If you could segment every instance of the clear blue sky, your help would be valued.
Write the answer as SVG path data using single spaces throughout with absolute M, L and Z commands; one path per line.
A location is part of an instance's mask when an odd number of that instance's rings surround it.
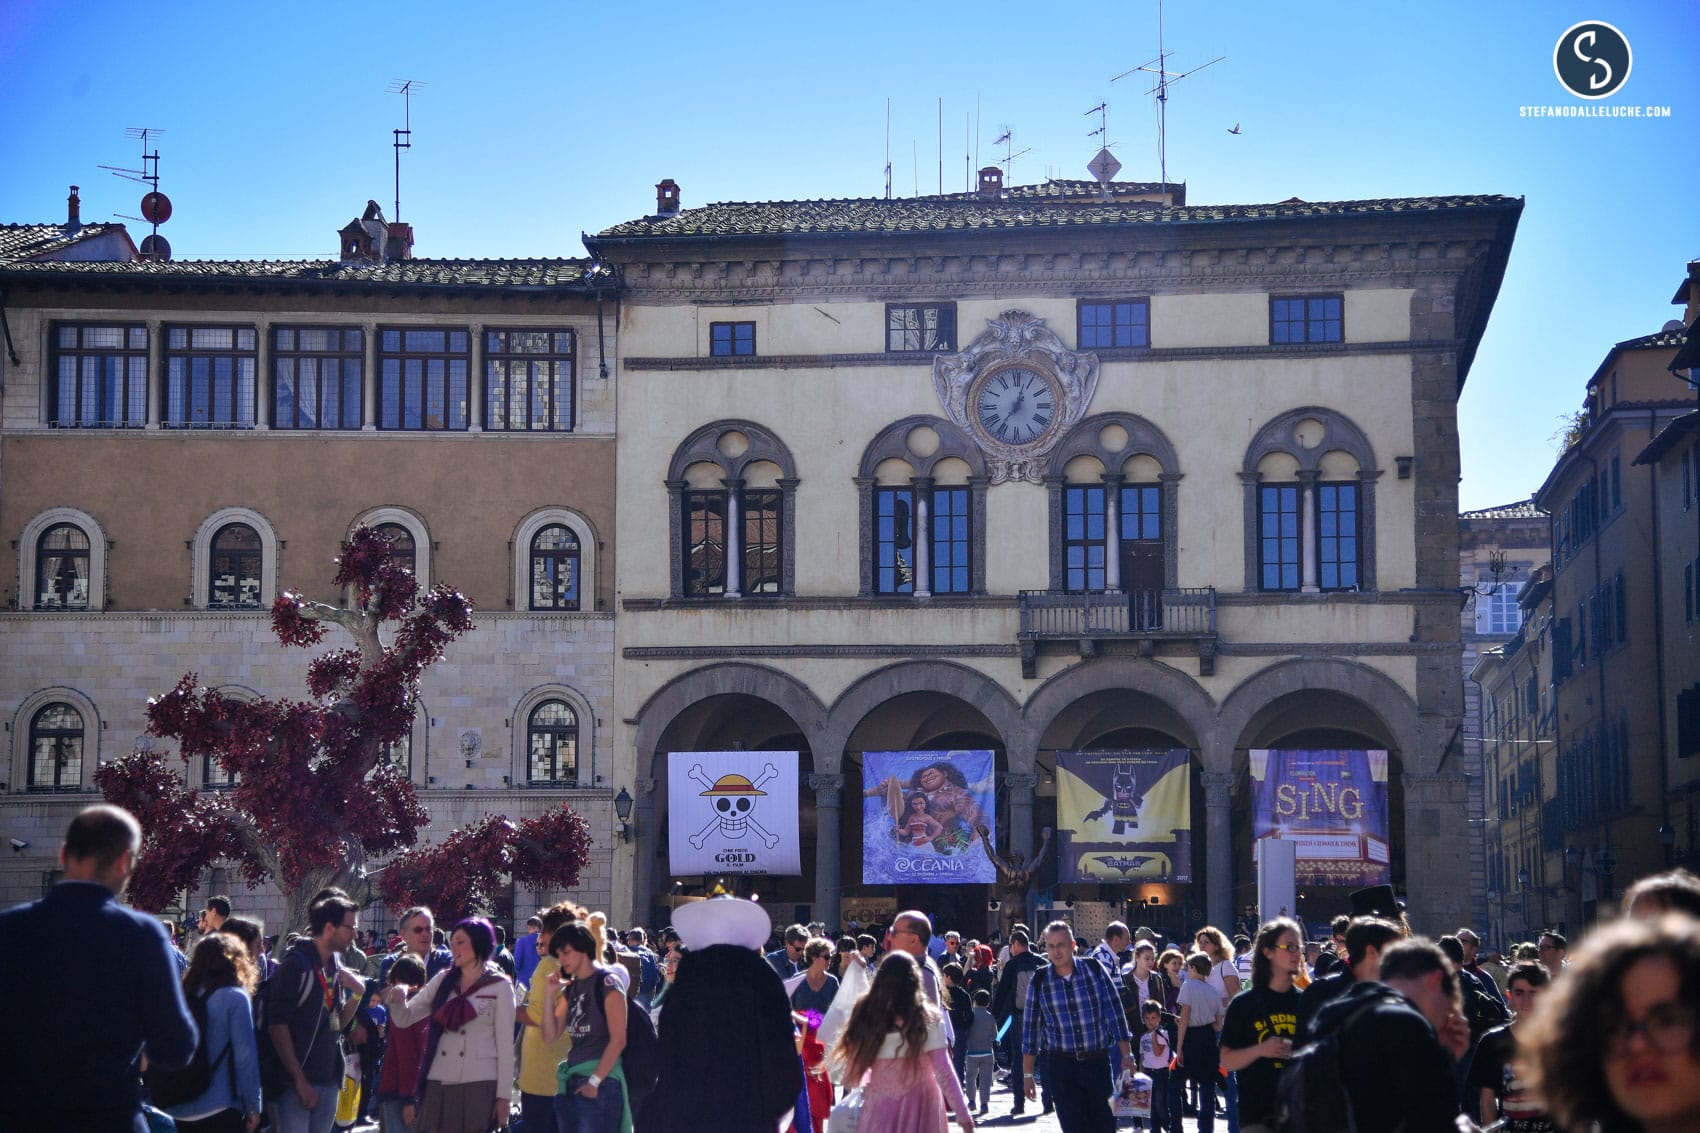
M 421 80 L 412 115 L 414 148 L 402 157 L 401 217 L 415 224 L 419 256 L 580 256 L 579 234 L 653 211 L 655 181 L 676 178 L 687 207 L 713 201 L 881 195 L 889 97 L 894 191 L 939 188 L 939 98 L 943 98 L 943 187 L 961 190 L 976 112 L 979 165 L 1002 158 L 992 139 L 1014 128 L 1014 182 L 1081 176 L 1097 145 L 1088 109 L 1107 99 L 1109 136 L 1127 179 L 1157 179 L 1155 113 L 1146 75 L 1110 79 L 1157 56 L 1156 0 L 1039 5 L 1006 3 L 672 4 L 260 4 L 5 0 L 0 18 L 0 221 L 60 221 L 68 184 L 81 184 L 86 221 L 137 213 L 141 188 L 97 168 L 139 164 L 126 126 L 160 127 L 161 179 L 176 214 L 163 229 L 178 258 L 321 258 L 336 254 L 336 231 L 374 198 L 393 214 L 392 130 L 403 116 L 391 79 Z M 1168 0 L 1165 31 L 1171 72 L 1228 57 L 1176 84 L 1169 99 L 1168 170 L 1198 204 L 1484 193 L 1528 198 L 1505 284 L 1461 403 L 1465 509 L 1526 497 L 1542 481 L 1555 453 L 1552 438 L 1610 343 L 1657 330 L 1681 311 L 1667 302 L 1700 248 L 1700 5 L 1695 0 L 1571 3 L 1279 4 Z M 1635 54 L 1630 80 L 1608 104 L 1670 107 L 1669 119 L 1520 118 L 1520 105 L 1576 105 L 1555 79 L 1551 55 L 1561 31 L 1584 19 L 1607 19 L 1626 33 Z

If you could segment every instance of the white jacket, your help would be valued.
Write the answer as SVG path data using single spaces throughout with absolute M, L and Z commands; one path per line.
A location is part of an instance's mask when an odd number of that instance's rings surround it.
M 515 1074 L 513 1041 L 515 1009 L 514 985 L 504 977 L 477 989 L 470 997 L 477 1015 L 458 1031 L 443 1030 L 427 1078 L 449 1086 L 482 1081 L 496 1081 L 500 1097 Z M 431 1015 L 438 989 L 445 978 L 459 979 L 459 970 L 451 968 L 438 973 L 404 1003 L 390 1007 L 390 1019 L 399 1026 L 408 1026 Z

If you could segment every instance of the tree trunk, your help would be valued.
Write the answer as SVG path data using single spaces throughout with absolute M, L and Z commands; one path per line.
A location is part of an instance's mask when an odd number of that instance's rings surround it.
M 334 870 L 329 869 L 312 871 L 303 877 L 301 885 L 294 890 L 285 893 L 285 911 L 283 923 L 272 928 L 278 939 L 272 951 L 273 959 L 281 960 L 287 949 L 288 935 L 293 932 L 306 936 L 309 931 L 309 907 L 314 897 L 325 888 L 336 887 L 344 890 L 362 910 L 373 898 L 374 887 L 370 879 L 351 860 L 346 860 Z

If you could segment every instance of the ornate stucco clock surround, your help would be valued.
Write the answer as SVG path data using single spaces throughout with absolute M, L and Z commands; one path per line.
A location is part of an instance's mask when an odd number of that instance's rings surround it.
M 1096 355 L 1069 351 L 1043 320 L 1024 311 L 1012 310 L 988 321 L 988 328 L 958 354 L 937 356 L 934 361 L 934 385 L 948 418 L 971 435 L 986 455 L 991 484 L 1012 481 L 1040 482 L 1045 457 L 1086 412 L 1098 383 L 1099 365 Z

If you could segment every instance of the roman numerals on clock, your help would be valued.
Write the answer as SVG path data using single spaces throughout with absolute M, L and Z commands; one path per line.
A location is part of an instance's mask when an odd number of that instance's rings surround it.
M 1056 394 L 1050 384 L 1036 371 L 1020 367 L 1012 367 L 996 373 L 981 386 L 976 399 L 976 417 L 982 429 L 989 435 L 1005 444 L 1016 446 L 1028 444 L 1043 435 L 1055 418 L 1057 407 Z

